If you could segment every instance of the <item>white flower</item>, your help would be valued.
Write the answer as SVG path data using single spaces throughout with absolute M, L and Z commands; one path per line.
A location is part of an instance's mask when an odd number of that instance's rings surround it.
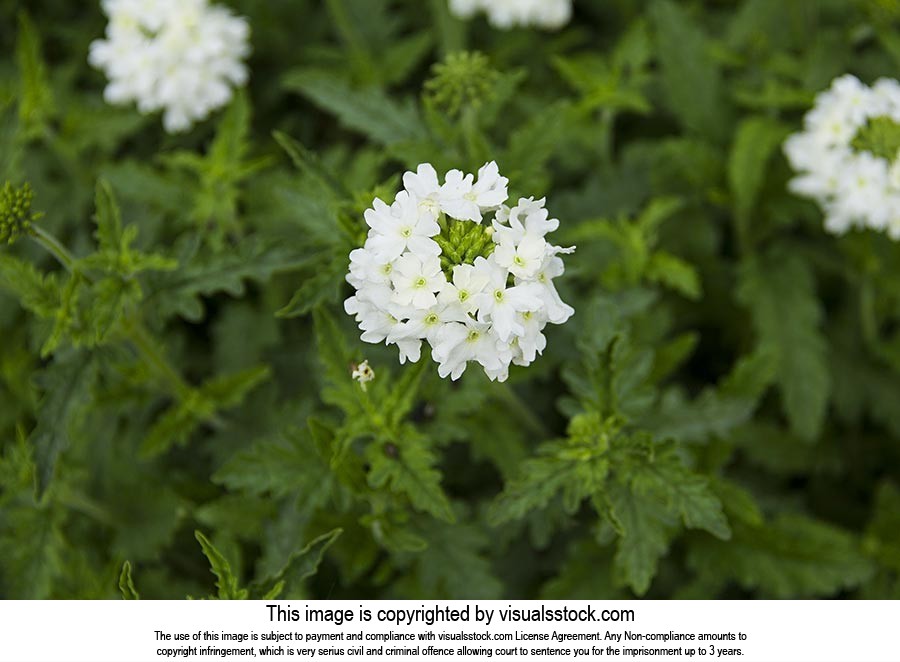
M 364 214 L 369 231 L 364 247 L 351 251 L 347 280 L 356 290 L 345 302 L 345 311 L 356 318 L 363 342 L 397 345 L 401 362 L 420 360 L 422 342 L 428 342 L 440 376 L 458 380 L 470 361 L 478 362 L 491 380 L 506 380 L 511 363 L 527 367 L 547 346 L 543 331 L 547 323 L 563 323 L 573 314 L 572 308 L 563 303 L 551 280 L 565 270 L 560 255 L 575 250 L 551 245 L 544 237 L 560 225 L 544 208 L 544 200 L 521 199 L 514 209 L 505 206 L 508 180 L 500 175 L 496 162 L 481 167 L 477 177 L 453 169 L 445 175 L 443 184 L 431 164 L 423 164 L 403 176 L 404 188 L 390 205 L 377 198 Z M 493 213 L 490 224 L 482 223 L 484 213 Z
M 502 241 L 495 250 L 495 259 L 499 265 L 509 270 L 516 278 L 525 279 L 533 277 L 542 264 L 548 246 L 543 237 L 530 234 L 524 236 L 517 245 L 510 241 Z
M 546 29 L 557 29 L 569 22 L 572 12 L 572 0 L 450 0 L 450 10 L 460 18 L 469 19 L 480 9 L 486 14 L 491 25 L 500 29 L 534 26 Z
M 427 257 L 424 261 L 418 256 L 412 253 L 408 253 L 396 259 L 391 277 L 394 288 L 393 302 L 402 305 L 411 305 L 417 308 L 429 308 L 437 303 L 436 293 L 442 289 L 446 281 L 441 271 L 440 260 L 435 256 Z
M 452 282 L 447 282 L 442 289 L 438 298 L 445 305 L 456 305 L 465 313 L 474 316 L 477 311 L 476 296 L 482 292 L 488 284 L 489 280 L 488 275 L 468 264 L 462 264 L 454 266 L 452 274 Z
M 476 304 L 478 308 L 478 319 L 482 322 L 491 321 L 500 341 L 507 342 L 512 335 L 520 336 L 524 334 L 524 327 L 517 321 L 517 314 L 523 312 L 532 312 L 540 309 L 542 302 L 534 289 L 535 284 L 529 283 L 508 287 L 507 283 L 509 272 L 494 262 L 479 257 L 475 263 L 475 268 L 487 277 L 488 283 L 484 291 L 476 296 Z
M 433 217 L 422 214 L 416 197 L 406 192 L 401 192 L 390 207 L 379 199 L 375 199 L 373 208 L 365 211 L 365 219 L 371 230 L 366 247 L 372 251 L 377 258 L 388 262 L 397 258 L 407 249 L 420 256 L 438 255 L 440 250 L 436 243 L 429 238 L 438 234 L 440 229 Z
M 109 20 L 104 39 L 94 41 L 90 46 L 89 63 L 103 71 L 110 81 L 103 95 L 112 104 L 136 103 L 141 114 L 164 111 L 163 124 L 169 133 L 184 131 L 228 103 L 235 87 L 243 86 L 249 76 L 243 61 L 249 53 L 249 27 L 245 19 L 234 16 L 228 8 L 209 4 L 208 0 L 103 0 L 102 7 Z
M 789 137 L 784 144 L 785 155 L 798 174 L 788 185 L 793 193 L 816 200 L 825 211 L 825 229 L 832 233 L 841 234 L 854 227 L 864 227 L 887 232 L 892 239 L 900 237 L 900 167 L 895 146 L 885 144 L 879 155 L 867 150 L 879 147 L 857 142 L 873 122 L 896 126 L 896 136 L 900 139 L 900 83 L 891 79 L 880 79 L 870 88 L 851 74 L 835 79 L 830 88 L 817 96 L 814 107 L 804 117 L 804 130 Z

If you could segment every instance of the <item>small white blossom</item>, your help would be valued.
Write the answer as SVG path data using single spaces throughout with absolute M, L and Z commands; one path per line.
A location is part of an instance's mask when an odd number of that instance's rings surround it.
M 852 75 L 845 75 L 835 80 L 829 89 L 817 95 L 814 107 L 804 117 L 804 130 L 789 137 L 784 144 L 785 155 L 798 174 L 788 185 L 792 193 L 817 200 L 825 213 L 825 229 L 832 233 L 841 234 L 856 226 L 887 232 L 892 239 L 900 239 L 900 168 L 897 154 L 890 159 L 856 147 L 856 138 L 871 122 L 887 120 L 900 125 L 900 83 L 891 79 L 880 79 L 870 88 Z
M 353 368 L 351 375 L 352 379 L 358 381 L 362 390 L 365 391 L 367 387 L 367 384 L 375 379 L 375 373 L 369 365 L 368 361 L 365 360 Z
M 345 311 L 356 318 L 364 342 L 397 345 L 401 363 L 420 360 L 422 342 L 428 342 L 440 376 L 458 380 L 470 361 L 478 362 L 491 380 L 506 380 L 510 364 L 528 366 L 547 347 L 543 330 L 547 323 L 564 323 L 575 311 L 561 300 L 552 280 L 565 270 L 559 254 L 574 250 L 549 244 L 545 236 L 559 226 L 559 220 L 550 219 L 543 200 L 521 199 L 511 210 L 506 204 L 508 180 L 501 176 L 495 162 L 483 165 L 476 177 L 457 170 L 448 171 L 442 183 L 431 164 L 423 164 L 403 176 L 404 188 L 390 205 L 378 198 L 364 215 L 370 229 L 364 246 L 351 252 L 347 280 L 357 292 L 345 301 Z M 482 223 L 485 214 L 492 214 L 491 223 Z
M 572 0 L 450 0 L 450 9 L 457 17 L 466 19 L 470 18 L 480 11 L 485 13 L 491 25 L 499 29 L 509 29 L 515 27 L 526 27 L 533 26 L 545 29 L 559 29 L 570 21 L 572 10 Z

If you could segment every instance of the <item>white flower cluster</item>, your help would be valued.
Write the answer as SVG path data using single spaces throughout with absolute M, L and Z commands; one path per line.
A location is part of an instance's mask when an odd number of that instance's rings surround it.
M 552 281 L 565 270 L 560 254 L 574 251 L 549 244 L 545 236 L 557 228 L 560 221 L 550 218 L 542 200 L 521 198 L 513 208 L 506 206 L 508 180 L 500 175 L 496 163 L 490 161 L 479 170 L 477 177 L 451 169 L 441 183 L 433 166 L 424 163 L 403 176 L 404 188 L 390 205 L 377 198 L 364 215 L 370 229 L 364 247 L 351 252 L 348 281 L 357 292 L 345 301 L 345 310 L 357 319 L 365 342 L 395 344 L 399 349 L 401 363 L 420 360 L 422 340 L 427 341 L 441 377 L 459 378 L 470 360 L 478 362 L 492 380 L 506 380 L 510 363 L 527 366 L 545 349 L 546 339 L 542 332 L 547 323 L 563 324 L 575 311 L 562 301 Z M 483 223 L 485 213 L 493 216 L 490 224 Z
M 784 146 L 789 162 L 799 175 L 790 182 L 790 188 L 794 193 L 817 200 L 826 214 L 825 227 L 829 231 L 840 235 L 852 227 L 865 227 L 887 232 L 892 239 L 900 239 L 900 161 L 897 150 L 900 146 L 900 83 L 892 79 L 880 79 L 870 88 L 851 74 L 836 78 L 830 89 L 818 95 L 813 109 L 804 117 L 804 131 L 790 136 Z M 868 133 L 878 143 L 874 146 L 859 143 L 859 137 Z
M 493 27 L 506 30 L 515 27 L 525 27 L 534 26 L 546 29 L 558 29 L 568 23 L 572 14 L 572 0 L 450 0 L 451 11 L 458 17 L 468 19 L 481 10 L 485 14 Z
M 163 124 L 169 133 L 187 130 L 194 122 L 204 119 L 214 110 L 226 105 L 232 96 L 232 86 L 242 86 L 249 75 L 243 61 L 249 53 L 249 27 L 245 19 L 235 16 L 229 9 L 209 4 L 207 0 L 103 0 L 103 9 L 109 20 L 104 39 L 94 41 L 90 46 L 89 63 L 102 70 L 110 81 L 104 92 L 107 102 L 114 104 L 137 103 L 139 111 L 144 114 L 164 110 Z

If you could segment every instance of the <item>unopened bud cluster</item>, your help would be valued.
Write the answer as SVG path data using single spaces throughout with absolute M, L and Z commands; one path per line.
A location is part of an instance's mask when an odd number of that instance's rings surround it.
M 7 181 L 0 191 L 0 243 L 12 244 L 20 237 L 29 233 L 32 224 L 40 215 L 31 211 L 33 192 L 28 183 L 19 188 L 14 187 Z

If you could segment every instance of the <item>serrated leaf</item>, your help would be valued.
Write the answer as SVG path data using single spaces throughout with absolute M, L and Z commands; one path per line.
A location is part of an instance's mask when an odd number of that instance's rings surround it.
M 271 599 L 277 597 L 281 599 L 300 599 L 307 596 L 302 591 L 302 584 L 304 580 L 316 574 L 326 552 L 337 540 L 343 532 L 341 528 L 337 528 L 319 536 L 311 541 L 301 549 L 292 554 L 282 570 L 277 574 L 251 589 L 254 594 L 259 594 L 261 598 Z
M 151 276 L 144 302 L 147 309 L 152 310 L 162 319 L 167 319 L 173 315 L 179 315 L 190 321 L 202 320 L 205 310 L 203 298 L 222 292 L 238 298 L 245 293 L 245 281 L 267 282 L 276 274 L 297 270 L 308 264 L 308 257 L 279 246 L 267 246 L 251 240 L 244 240 L 234 250 L 216 254 L 199 254 L 199 242 L 186 242 L 181 246 L 182 254 L 179 258 L 180 268 L 173 273 Z
M 26 137 L 33 138 L 43 133 L 50 118 L 54 112 L 54 104 L 53 95 L 49 84 L 46 65 L 42 56 L 40 39 L 36 27 L 24 10 L 19 13 L 18 32 L 16 46 L 16 59 L 21 81 L 19 112 L 20 121 Z
M 132 577 L 132 570 L 130 561 L 125 561 L 120 574 L 118 582 L 118 587 L 123 599 L 126 600 L 139 600 L 140 596 L 135 587 Z
M 18 298 L 22 306 L 40 317 L 53 318 L 61 302 L 61 291 L 56 276 L 52 274 L 44 274 L 40 272 L 30 263 L 6 254 L 0 254 L 0 289 L 10 292 Z
M 502 593 L 503 586 L 494 574 L 486 552 L 491 548 L 491 539 L 476 523 L 460 523 L 450 526 L 434 520 L 428 520 L 423 523 L 422 534 L 428 545 L 428 553 L 418 555 L 417 565 L 419 585 L 416 590 L 423 596 L 439 596 L 448 599 L 498 599 Z
M 165 452 L 175 445 L 184 445 L 196 429 L 204 422 L 212 419 L 217 411 L 228 409 L 239 405 L 250 391 L 269 378 L 271 372 L 267 366 L 257 366 L 234 374 L 214 377 L 206 382 L 198 389 L 191 389 L 184 393 L 179 394 L 180 400 L 159 417 L 153 425 L 141 445 L 141 456 L 149 458 Z
M 332 302 L 338 298 L 342 281 L 341 277 L 346 270 L 345 266 L 332 255 L 327 258 L 314 264 L 311 269 L 311 274 L 305 277 L 300 287 L 296 290 L 291 299 L 287 304 L 276 312 L 278 318 L 290 319 L 307 315 L 311 310 L 323 304 Z
M 696 301 L 702 297 L 702 289 L 699 276 L 695 268 L 680 258 L 662 251 L 658 251 L 651 256 L 646 269 L 646 277 L 652 282 L 659 283 L 677 292 L 687 298 Z
M 122 238 L 122 224 L 120 211 L 109 183 L 104 180 L 99 180 L 96 187 L 95 196 L 95 205 L 96 209 L 94 219 L 96 226 L 96 237 L 101 251 L 119 252 Z
M 813 439 L 821 432 L 830 392 L 830 380 L 827 343 L 819 328 L 822 317 L 821 307 L 816 297 L 813 276 L 808 265 L 798 254 L 779 251 L 763 256 L 750 258 L 742 264 L 739 274 L 738 299 L 750 311 L 760 348 L 772 354 L 776 363 L 776 377 L 785 411 L 792 428 L 797 434 L 807 439 Z
M 357 89 L 333 74 L 314 70 L 290 72 L 283 78 L 283 86 L 289 90 L 301 92 L 321 108 L 335 115 L 344 126 L 362 133 L 375 142 L 387 146 L 401 142 L 410 142 L 427 139 L 427 133 L 415 105 L 411 103 L 399 103 L 390 98 L 381 89 L 373 87 Z
M 646 593 L 655 574 L 659 559 L 668 551 L 670 535 L 669 531 L 673 524 L 668 514 L 650 501 L 640 498 L 621 484 L 614 483 L 609 489 L 607 497 L 618 524 L 622 532 L 618 542 L 614 562 L 625 583 L 638 595 Z
M 405 495 L 415 508 L 448 522 L 455 522 L 455 516 L 446 495 L 441 486 L 441 474 L 437 468 L 437 457 L 429 447 L 426 438 L 411 432 L 406 434 L 395 445 L 393 442 L 373 443 L 368 447 L 366 455 L 370 464 L 368 475 L 369 484 L 376 489 L 386 488 L 395 493 Z
M 728 163 L 728 175 L 729 183 L 734 200 L 734 210 L 737 224 L 744 236 L 749 232 L 749 223 L 765 178 L 768 162 L 790 131 L 785 125 L 769 117 L 752 117 L 742 121 L 737 130 Z
M 861 552 L 855 538 L 845 531 L 828 524 L 801 516 L 784 514 L 779 516 L 773 521 L 757 527 L 735 526 L 735 537 L 726 545 L 709 539 L 696 542 L 689 552 L 689 564 L 695 571 L 735 579 L 744 589 L 759 591 L 762 596 L 780 599 L 793 599 L 835 596 L 839 591 L 857 586 L 868 578 L 873 570 L 872 564 Z
M 23 503 L 10 508 L 4 508 L 0 524 L 0 555 L 3 559 L 3 571 L 2 575 L 4 594 L 17 596 L 21 599 L 47 599 L 53 597 L 56 583 L 66 571 L 65 554 L 67 544 L 63 534 L 64 512 L 57 508 Z
M 297 491 L 304 504 L 312 510 L 325 504 L 334 485 L 328 462 L 314 445 L 309 434 L 298 430 L 289 429 L 274 439 L 261 441 L 236 454 L 213 475 L 213 480 L 235 490 L 242 490 L 251 494 L 261 495 L 270 494 L 276 498 Z
M 650 14 L 656 33 L 657 54 L 662 73 L 662 78 L 670 109 L 674 112 L 685 129 L 718 140 L 724 139 L 727 133 L 729 112 L 727 101 L 722 91 L 722 76 L 718 66 L 711 56 L 707 36 L 684 7 L 669 0 L 662 0 L 651 5 Z
M 221 600 L 240 600 L 247 599 L 249 594 L 248 589 L 241 589 L 228 561 L 224 556 L 209 540 L 203 533 L 195 530 L 195 536 L 210 564 L 210 572 L 216 576 L 217 580 L 216 584 L 218 591 L 217 597 Z
M 42 373 L 42 384 L 45 394 L 39 407 L 37 424 L 28 439 L 34 450 L 33 454 L 36 470 L 36 494 L 38 498 L 43 496 L 53 479 L 59 455 L 71 444 L 71 430 L 90 401 L 92 387 L 96 374 L 96 366 L 92 356 L 86 352 L 78 352 L 56 360 Z

